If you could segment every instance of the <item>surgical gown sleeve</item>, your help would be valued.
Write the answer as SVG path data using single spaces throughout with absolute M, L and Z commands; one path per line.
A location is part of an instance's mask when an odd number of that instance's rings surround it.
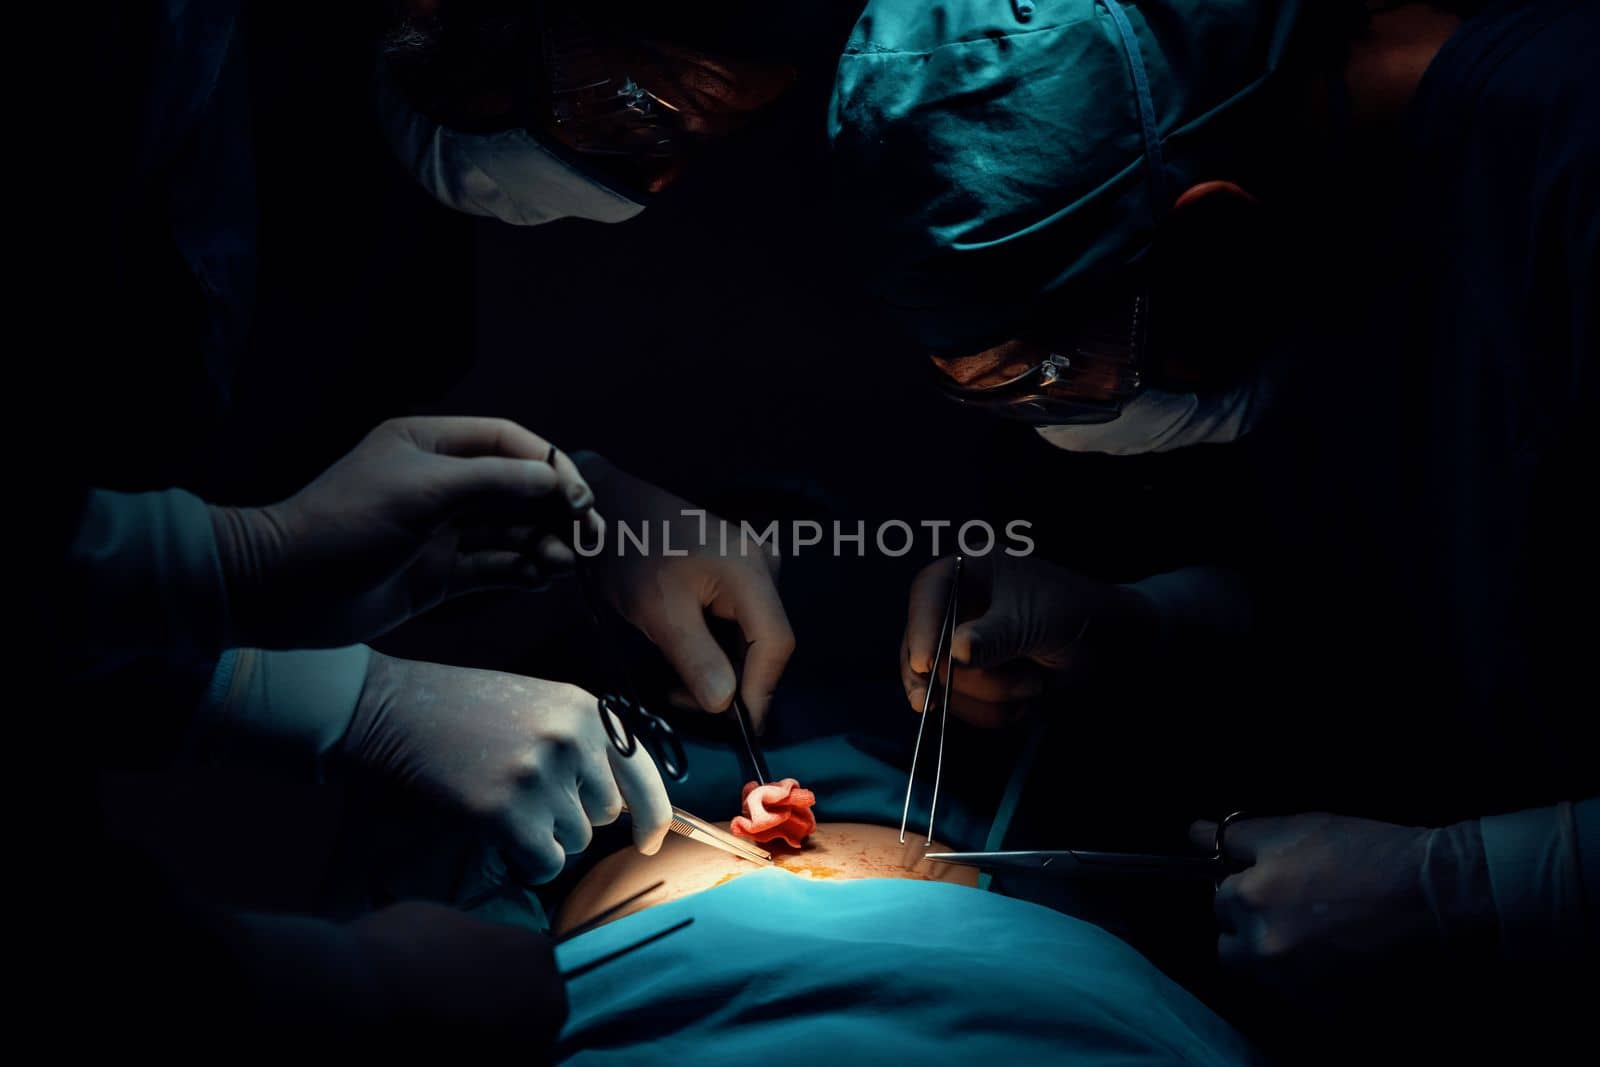
M 1536 962 L 1566 959 L 1592 952 L 1600 945 L 1600 802 L 1600 797 L 1480 819 L 1486 865 L 1497 919 L 1502 954 L 1513 961 Z
M 207 504 L 181 490 L 133 494 L 93 490 L 88 494 L 67 560 L 68 618 L 76 618 L 79 667 L 86 675 L 106 674 L 142 656 L 164 664 L 175 714 L 188 715 L 188 754 L 203 762 L 247 764 L 298 779 L 322 780 L 328 756 L 348 727 L 362 688 L 370 652 L 365 646 L 309 651 L 230 650 L 224 653 L 228 611 L 223 578 Z M 196 709 L 187 678 L 211 678 Z
M 143 654 L 191 662 L 212 662 L 220 652 L 227 623 L 223 573 L 206 503 L 182 490 L 141 493 L 121 493 L 90 489 L 66 558 L 64 618 L 72 620 L 82 669 L 95 674 Z

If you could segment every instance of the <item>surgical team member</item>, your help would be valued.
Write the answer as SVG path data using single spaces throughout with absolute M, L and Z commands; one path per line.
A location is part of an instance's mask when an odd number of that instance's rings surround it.
M 1069 2 L 912 4 L 870 3 L 840 64 L 831 127 L 851 196 L 883 213 L 889 295 L 921 330 L 943 388 L 961 400 L 1028 417 L 1062 448 L 1127 454 L 1256 436 L 1278 453 L 1277 505 L 1302 497 L 1322 509 L 1280 528 L 1325 536 L 1278 550 L 1300 569 L 1268 573 L 1253 591 L 1225 572 L 1201 567 L 1118 587 L 1037 560 L 974 559 L 965 602 L 979 607 L 955 635 L 956 687 L 983 716 L 1107 657 L 1149 657 L 1201 634 L 1262 629 L 1302 680 L 1276 697 L 1299 725 L 1260 722 L 1279 741 L 1260 756 L 1320 781 L 1325 759 L 1351 802 L 1398 810 L 1397 796 L 1456 815 L 1426 826 L 1318 814 L 1252 818 L 1231 829 L 1225 849 L 1243 868 L 1217 892 L 1221 961 L 1278 989 L 1325 996 L 1369 986 L 1408 953 L 1463 963 L 1505 959 L 1518 983 L 1569 976 L 1569 990 L 1591 984 L 1600 923 L 1600 812 L 1589 724 L 1572 699 L 1585 688 L 1587 628 L 1570 607 L 1593 602 L 1594 511 L 1574 488 L 1593 474 L 1596 261 L 1600 248 L 1600 95 L 1587 67 L 1600 42 L 1600 10 L 1568 0 L 1516 4 L 1317 6 L 1348 17 L 1345 33 L 1294 3 Z M 1294 370 L 1306 384 L 1278 399 L 1283 423 L 1306 431 L 1293 450 L 1262 420 L 1272 376 L 1250 371 L 1212 388 L 1150 386 L 1193 339 L 1161 300 L 1166 264 L 1197 261 L 1185 228 L 1208 201 L 1233 217 L 1284 204 L 1385 230 L 1391 259 L 1353 257 L 1377 292 L 1370 319 L 1347 306 L 1315 325 L 1339 344 L 1307 346 Z M 951 564 L 927 569 L 913 587 L 901 668 L 909 699 L 921 708 Z M 1369 151 L 1345 188 L 1293 167 L 1317 159 L 1296 146 L 1307 134 Z M 1247 325 L 1262 291 L 1246 285 L 1221 322 Z M 1244 229 L 1211 230 L 1219 258 Z M 1259 147 L 1294 149 L 1263 166 Z M 1349 281 L 1303 274 L 1307 288 Z M 1370 514 L 1370 544 L 1351 514 Z M 1321 232 L 1332 250 L 1348 234 Z
M 753 14 L 745 4 L 706 4 L 690 10 L 627 2 L 599 6 L 559 1 L 538 5 L 492 0 L 399 0 L 380 36 L 379 115 L 396 155 L 420 186 L 448 208 L 527 227 L 569 217 L 613 224 L 638 216 L 656 194 L 676 182 L 707 146 L 743 128 L 794 81 L 794 69 L 782 61 L 743 57 L 703 47 L 700 39 L 747 42 L 758 35 L 741 27 Z
M 182 735 L 189 758 L 221 766 L 253 768 L 303 781 L 384 780 L 434 801 L 486 835 L 523 880 L 546 882 L 628 804 L 639 849 L 654 853 L 666 832 L 671 809 L 659 774 L 644 749 L 622 758 L 603 733 L 592 693 L 559 682 L 390 658 L 359 644 L 448 598 L 490 588 L 526 588 L 572 561 L 571 549 L 558 541 L 576 517 L 591 538 L 602 532 L 592 493 L 569 460 L 516 424 L 494 419 L 420 418 L 388 422 L 302 491 L 268 508 L 213 508 L 186 492 L 88 493 L 65 564 L 59 616 L 75 629 L 64 636 L 82 674 L 112 674 L 139 659 L 161 663 L 174 680 L 162 689 L 115 686 L 144 696 L 118 711 L 157 735 Z M 159 930 L 211 942 L 243 977 L 227 1016 L 244 1025 L 266 1019 L 364 1032 L 374 1027 L 467 1024 L 514 1028 L 532 1042 L 551 1039 L 565 1009 L 546 939 L 419 903 L 387 909 L 347 926 L 299 918 L 198 912 Z M 182 678 L 215 663 L 199 701 L 186 702 Z M 105 958 L 107 945 L 86 946 L 112 975 L 130 961 Z
M 568 218 L 615 224 L 639 215 L 654 195 L 675 182 L 706 148 L 743 128 L 787 89 L 796 74 L 783 60 L 727 54 L 686 41 L 748 42 L 754 35 L 743 23 L 752 15 L 744 5 L 709 5 L 690 12 L 644 4 L 525 4 L 488 0 L 400 0 L 390 6 L 379 36 L 378 112 L 386 134 L 403 166 L 430 195 L 449 208 L 526 227 Z M 609 517 L 634 536 L 650 529 L 670 551 L 624 551 L 616 538 L 594 559 L 613 605 L 662 650 L 693 704 L 712 712 L 728 709 L 737 687 L 759 729 L 795 641 L 775 585 L 776 556 L 724 521 L 586 451 L 575 457 Z M 744 643 L 739 664 L 713 639 L 705 614 L 736 623 Z
M 196 429 L 216 424 L 229 408 L 241 351 L 252 328 L 258 236 L 249 64 L 249 15 L 241 0 L 175 2 L 127 9 L 97 25 L 103 59 L 98 94 L 106 103 L 106 136 L 73 144 L 86 154 L 63 171 L 92 175 L 94 188 L 81 194 L 97 204 L 80 242 L 95 253 L 77 260 L 81 289 L 102 294 L 103 314 L 85 317 L 75 337 L 94 357 L 60 362 L 69 375 L 47 386 L 76 402 L 86 428 L 66 441 L 72 472 L 57 482 L 81 487 L 107 484 L 166 485 L 195 449 Z M 585 452 L 577 457 L 604 511 L 639 532 L 647 521 L 659 536 L 663 523 L 671 524 L 674 554 L 606 551 L 596 558 L 604 591 L 620 612 L 657 644 L 697 704 L 715 712 L 729 707 L 737 683 L 754 719 L 761 721 L 795 642 L 773 582 L 774 560 L 681 499 Z M 506 4 L 441 4 L 405 37 L 408 55 L 425 67 L 429 26 L 449 41 L 454 8 L 489 19 Z M 514 199 L 531 214 L 567 216 L 559 188 L 519 170 Z M 719 95 L 726 86 L 689 56 L 669 66 L 688 91 Z M 735 621 L 747 647 L 740 670 L 713 639 L 704 615 Z M 436 66 L 459 74 L 471 65 L 458 41 Z M 749 91 L 767 102 L 786 81 L 781 71 Z M 71 491 L 56 511 L 69 526 L 78 503 Z M 139 358 L 121 358 L 131 338 L 138 338 Z M 368 64 L 372 56 L 357 49 L 350 62 Z M 137 436 L 136 447 L 124 448 L 122 436 Z M 522 37 L 501 46 L 535 44 Z
M 449 596 L 479 588 L 525 585 L 569 555 L 543 534 L 570 524 L 487 518 L 462 537 L 463 509 L 592 499 L 571 462 L 519 427 L 494 420 L 407 420 L 386 424 L 315 483 L 278 506 L 217 510 L 182 492 L 121 493 L 84 488 L 118 451 L 90 419 L 68 437 L 36 531 L 46 567 L 41 609 L 64 625 L 45 634 L 59 666 L 91 687 L 67 686 L 67 722 L 110 724 L 153 743 L 177 718 L 196 754 L 318 777 L 348 773 L 394 778 L 480 820 L 529 879 L 548 878 L 628 796 L 643 848 L 653 848 L 665 828 L 664 793 L 649 761 L 616 761 L 594 727 L 593 700 L 571 686 L 385 658 L 356 643 Z M 515 1022 L 532 1041 L 559 1025 L 562 1002 L 545 943 L 438 909 L 407 905 L 347 927 L 220 915 L 186 907 L 133 872 L 139 860 L 98 862 L 90 814 L 64 838 L 82 843 L 58 869 L 74 891 L 108 867 L 130 871 L 114 906 L 90 912 L 74 944 L 95 966 L 97 1003 L 117 1017 L 149 1029 L 173 1021 L 157 1006 L 163 992 L 208 998 L 194 1010 L 251 1026 L 270 1018 L 359 1028 L 387 1024 Z M 137 335 L 148 374 L 219 407 L 250 315 L 255 233 L 241 5 L 219 2 L 160 5 L 150 26 L 132 11 L 107 24 L 112 54 L 150 77 L 125 129 L 116 125 L 83 168 L 115 178 L 85 277 L 110 298 L 132 291 L 131 318 L 104 316 L 104 346 L 119 352 Z M 745 670 L 752 711 L 761 715 L 792 642 L 761 553 L 724 559 L 705 549 L 687 556 L 606 564 L 603 585 L 629 617 L 650 629 L 705 707 L 726 707 L 736 683 L 732 666 L 710 638 L 705 609 L 739 621 L 755 646 Z M 185 679 L 209 679 L 200 711 L 186 724 Z M 637 486 L 596 458 L 585 458 L 611 493 Z M 171 304 L 141 299 L 152 275 L 170 283 Z M 157 956 L 173 967 L 134 978 Z M 140 412 L 153 431 L 165 424 L 160 412 Z M 92 398 L 92 373 L 71 386 Z M 653 503 L 681 504 L 656 490 Z

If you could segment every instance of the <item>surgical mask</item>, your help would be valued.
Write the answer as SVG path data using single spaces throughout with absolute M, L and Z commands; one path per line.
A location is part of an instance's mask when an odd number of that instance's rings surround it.
M 446 206 L 465 213 L 494 218 L 513 225 L 533 226 L 563 218 L 578 218 L 607 223 L 626 221 L 642 212 L 645 205 L 616 192 L 554 154 L 524 129 L 516 128 L 485 134 L 470 134 L 442 126 L 413 109 L 380 62 L 377 90 L 379 116 L 389 141 L 407 171 L 431 195 Z
M 1128 401 L 1115 419 L 1098 423 L 1038 427 L 1039 435 L 1054 446 L 1068 451 L 1122 456 L 1164 452 L 1199 444 L 1230 443 L 1247 435 L 1270 405 L 1276 380 L 1271 368 L 1264 368 L 1235 387 L 1216 393 L 1179 393 L 1147 388 Z

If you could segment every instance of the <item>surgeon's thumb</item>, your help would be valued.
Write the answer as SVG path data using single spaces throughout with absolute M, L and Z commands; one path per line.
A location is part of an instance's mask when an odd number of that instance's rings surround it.
M 952 658 L 958 665 L 975 668 L 985 668 L 1000 665 L 1022 657 L 1025 653 L 1022 630 L 1015 617 L 992 610 L 979 618 L 962 624 L 955 631 L 951 642 Z
M 652 855 L 659 851 L 669 830 L 673 815 L 671 802 L 657 767 L 644 747 L 638 745 L 632 754 L 623 757 L 613 746 L 607 744 L 607 754 L 614 777 L 631 819 L 635 846 L 642 854 Z

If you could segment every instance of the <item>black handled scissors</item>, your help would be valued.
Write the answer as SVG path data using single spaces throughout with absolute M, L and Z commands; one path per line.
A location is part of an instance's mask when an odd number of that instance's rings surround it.
M 974 852 L 929 852 L 925 857 L 931 861 L 977 867 L 981 869 L 1049 877 L 1073 877 L 1085 875 L 1115 875 L 1148 874 L 1172 876 L 1206 876 L 1216 884 L 1243 867 L 1224 853 L 1224 835 L 1229 826 L 1250 816 L 1239 810 L 1228 815 L 1217 824 L 1211 853 L 1205 855 L 1149 853 L 1130 853 L 1072 849 Z
M 665 720 L 624 696 L 605 694 L 598 697 L 598 708 L 602 724 L 612 744 L 619 754 L 629 758 L 642 743 L 663 774 L 674 781 L 681 782 L 687 778 L 687 755 L 674 730 Z

